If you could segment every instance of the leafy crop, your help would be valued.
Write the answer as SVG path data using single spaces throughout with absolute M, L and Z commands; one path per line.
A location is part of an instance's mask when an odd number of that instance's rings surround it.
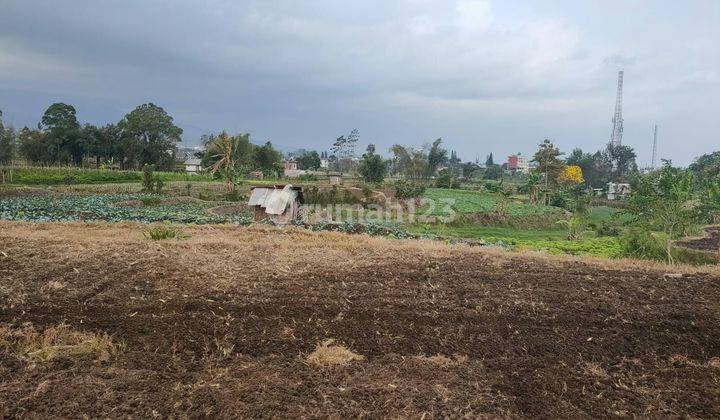
M 247 223 L 251 220 L 244 216 L 221 216 L 209 214 L 206 209 L 213 207 L 214 203 L 189 203 L 166 205 L 148 205 L 136 207 L 131 207 L 116 205 L 121 201 L 139 199 L 151 203 L 156 202 L 151 197 L 119 194 L 102 194 L 98 195 L 63 195 L 8 198 L 0 200 L 0 219 L 7 220 L 18 220 L 42 222 L 71 221 L 97 221 L 101 220 L 110 222 L 133 221 L 148 223 L 163 221 L 200 224 L 233 222 L 240 223 Z
M 144 232 L 144 236 L 148 239 L 157 241 L 158 240 L 170 239 L 175 238 L 184 238 L 188 236 L 179 229 L 171 226 L 159 226 L 148 229 Z

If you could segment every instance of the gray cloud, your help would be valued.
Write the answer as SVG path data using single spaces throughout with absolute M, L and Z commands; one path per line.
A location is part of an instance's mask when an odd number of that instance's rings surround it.
M 417 144 L 440 136 L 466 160 L 489 153 L 531 152 L 543 137 L 552 137 L 564 148 L 600 149 L 609 136 L 616 70 L 626 69 L 626 140 L 645 160 L 652 122 L 663 125 L 661 154 L 682 163 L 717 146 L 717 138 L 711 122 L 718 109 L 720 57 L 717 2 L 697 1 L 680 6 L 671 1 L 595 2 L 548 1 L 539 5 L 529 1 L 415 0 L 348 2 L 325 0 L 310 2 L 253 0 L 249 1 L 132 0 L 123 2 L 95 1 L 5 0 L 0 18 L 0 106 L 16 125 L 34 124 L 50 101 L 61 100 L 75 104 L 81 116 L 96 123 L 115 121 L 140 102 L 152 101 L 166 107 L 186 131 L 185 142 L 194 143 L 202 132 L 222 130 L 250 132 L 259 140 L 270 139 L 286 148 L 302 147 L 327 148 L 336 136 L 359 127 L 363 141 L 386 147 L 396 142 Z M 642 17 L 618 19 L 613 10 L 623 4 Z

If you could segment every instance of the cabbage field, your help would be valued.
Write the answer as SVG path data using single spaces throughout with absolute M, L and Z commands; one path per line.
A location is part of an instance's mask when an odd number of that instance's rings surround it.
M 250 220 L 243 216 L 223 216 L 212 214 L 208 210 L 218 204 L 197 200 L 164 204 L 160 196 L 149 194 L 99 194 L 97 195 L 50 195 L 4 198 L 0 199 L 0 220 L 11 220 L 41 222 L 84 221 L 106 221 L 110 222 L 133 221 L 148 223 L 163 221 L 200 224 L 238 222 L 246 223 Z M 127 205 L 128 201 L 134 204 Z

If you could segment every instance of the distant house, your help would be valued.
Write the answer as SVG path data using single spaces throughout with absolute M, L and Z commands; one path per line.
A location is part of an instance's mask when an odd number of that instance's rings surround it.
M 329 168 L 329 159 L 325 158 L 321 158 L 320 161 L 320 168 L 327 169 Z
M 189 158 L 185 160 L 184 164 L 186 173 L 195 174 L 199 173 L 202 169 L 201 159 L 197 158 Z
M 614 183 L 610 182 L 608 185 L 607 200 L 623 200 L 629 197 L 630 193 L 631 193 L 630 184 L 626 183 Z
M 296 161 L 292 160 L 285 160 L 283 163 L 283 169 L 284 167 L 283 175 L 288 178 L 296 178 L 305 173 L 305 170 L 298 170 L 298 166 Z

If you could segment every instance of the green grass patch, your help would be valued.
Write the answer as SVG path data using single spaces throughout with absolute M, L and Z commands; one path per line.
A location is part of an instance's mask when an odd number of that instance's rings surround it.
M 7 182 L 16 185 L 62 185 L 116 183 L 142 182 L 142 171 L 129 171 L 98 169 L 66 168 L 13 167 L 2 167 L 0 170 L 10 174 Z M 159 172 L 155 171 L 154 176 L 164 182 L 179 181 L 213 181 L 212 176 L 204 174 L 190 175 L 182 172 Z
M 415 234 L 431 234 L 443 237 L 462 238 L 493 240 L 497 239 L 506 241 L 511 239 L 518 240 L 540 241 L 547 240 L 563 240 L 566 236 L 566 231 L 561 229 L 544 229 L 536 230 L 514 227 L 470 225 L 464 225 L 460 226 L 439 224 L 416 224 L 408 227 L 408 232 Z
M 595 237 L 592 232 L 585 232 L 582 239 L 574 241 L 567 240 L 567 231 L 563 229 L 531 229 L 515 227 L 506 227 L 471 225 L 457 226 L 438 224 L 418 224 L 407 227 L 409 233 L 421 235 L 435 235 L 446 238 L 459 238 L 483 240 L 493 244 L 504 245 L 516 250 L 527 250 L 542 251 L 554 254 L 563 254 L 612 258 L 619 258 L 622 254 L 622 250 L 619 240 L 613 237 Z
M 542 251 L 554 254 L 564 254 L 584 256 L 591 256 L 609 258 L 619 258 L 623 256 L 622 248 L 619 239 L 612 237 L 593 237 L 575 241 L 565 240 L 543 240 L 539 241 L 527 240 L 519 240 L 511 241 L 510 245 L 519 250 L 529 250 Z

